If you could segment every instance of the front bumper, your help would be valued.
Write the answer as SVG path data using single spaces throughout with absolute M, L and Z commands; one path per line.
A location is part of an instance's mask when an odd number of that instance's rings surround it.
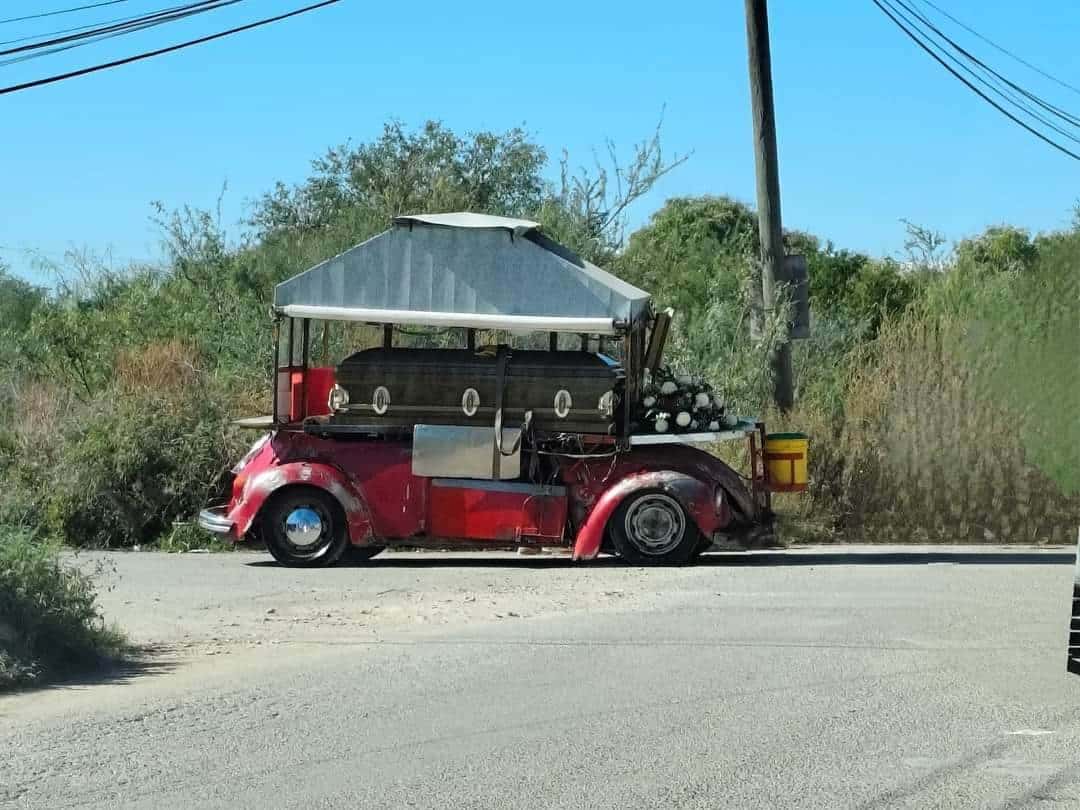
M 216 507 L 206 508 L 200 511 L 197 520 L 198 525 L 205 530 L 216 534 L 225 535 L 232 535 L 234 523 L 226 517 L 226 507 Z

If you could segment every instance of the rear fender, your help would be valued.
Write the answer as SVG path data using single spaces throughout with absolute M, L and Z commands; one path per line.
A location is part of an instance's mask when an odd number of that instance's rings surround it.
M 374 533 L 370 511 L 362 493 L 342 471 L 330 465 L 314 462 L 292 462 L 264 470 L 253 476 L 244 483 L 244 488 L 229 515 L 235 526 L 237 536 L 242 537 L 250 530 L 266 502 L 277 492 L 286 487 L 299 485 L 313 487 L 323 490 L 336 499 L 344 511 L 350 541 L 354 544 L 366 544 L 373 541 Z
M 721 509 L 717 509 L 716 486 L 680 472 L 660 470 L 638 473 L 624 478 L 600 495 L 576 533 L 573 554 L 575 560 L 593 559 L 599 554 L 608 522 L 620 503 L 636 492 L 648 489 L 662 489 L 681 503 L 704 536 L 709 537 L 719 528 L 727 524 L 730 515 L 724 501 Z

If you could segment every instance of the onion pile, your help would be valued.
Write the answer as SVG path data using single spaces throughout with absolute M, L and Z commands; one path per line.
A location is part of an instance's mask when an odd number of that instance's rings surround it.
M 639 410 L 639 418 L 645 427 L 659 433 L 675 432 L 717 431 L 737 425 L 737 418 L 726 414 L 724 403 L 705 380 L 696 376 L 674 373 L 670 368 L 660 367 L 650 377 L 646 371 L 646 382 Z

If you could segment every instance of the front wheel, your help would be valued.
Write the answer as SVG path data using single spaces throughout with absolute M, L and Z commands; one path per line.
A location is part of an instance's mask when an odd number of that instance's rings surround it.
M 692 558 L 699 545 L 699 533 L 696 526 L 679 501 L 659 488 L 636 493 L 624 500 L 615 511 L 609 525 L 615 551 L 622 559 L 635 564 L 679 564 L 687 562 Z
M 331 565 L 339 559 L 348 544 L 343 510 L 334 498 L 321 490 L 307 487 L 283 491 L 267 505 L 262 525 L 262 532 L 268 549 L 278 563 L 293 567 L 314 567 Z

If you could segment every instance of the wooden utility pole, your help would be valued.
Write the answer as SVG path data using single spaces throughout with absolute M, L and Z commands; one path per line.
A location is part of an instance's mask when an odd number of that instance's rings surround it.
M 770 53 L 767 0 L 745 0 L 750 82 L 756 173 L 756 185 L 761 253 L 761 301 L 764 320 L 772 319 L 777 305 L 777 285 L 784 282 L 784 254 Z M 771 360 L 774 377 L 774 401 L 782 412 L 790 411 L 794 400 L 794 385 L 790 343 L 785 329 Z

